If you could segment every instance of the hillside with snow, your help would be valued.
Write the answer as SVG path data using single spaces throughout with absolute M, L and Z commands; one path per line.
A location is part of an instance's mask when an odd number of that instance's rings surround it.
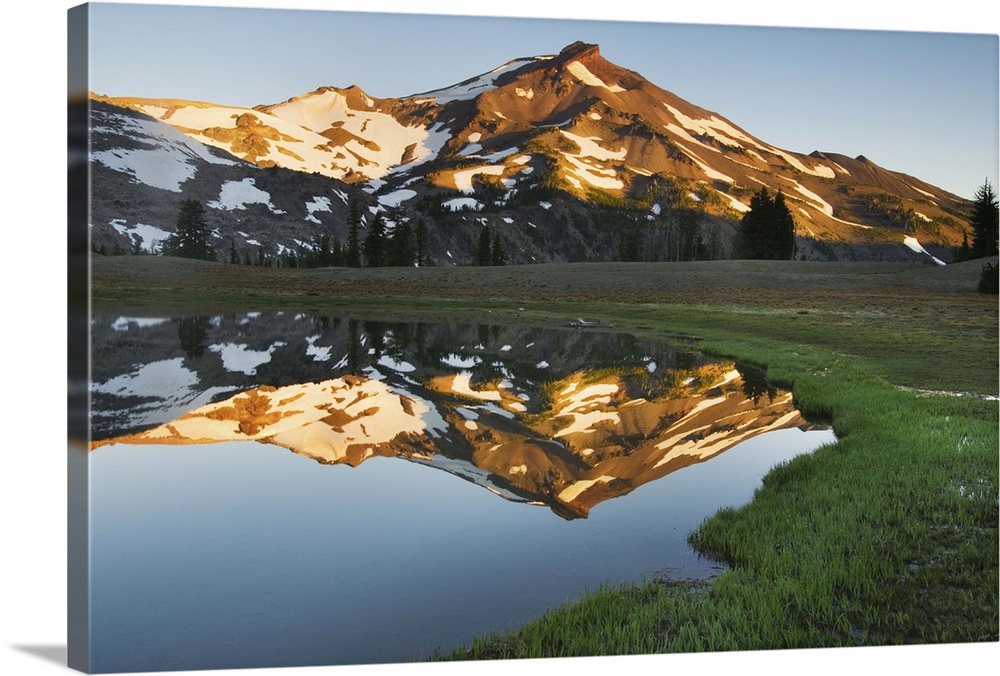
M 814 259 L 916 260 L 946 262 L 966 231 L 968 202 L 916 178 L 881 168 L 865 158 L 815 151 L 806 154 L 775 147 L 717 113 L 703 109 L 605 59 L 598 46 L 574 42 L 558 54 L 515 59 L 455 85 L 397 98 L 375 99 L 358 87 L 324 87 L 280 103 L 241 108 L 204 102 L 91 95 L 92 125 L 99 142 L 90 156 L 96 182 L 125 183 L 146 194 L 163 193 L 162 209 L 151 198 L 149 214 L 101 199 L 95 200 L 94 239 L 105 246 L 154 251 L 154 242 L 172 229 L 168 192 L 201 199 L 219 219 L 216 238 L 250 256 L 256 246 L 267 256 L 304 251 L 323 232 L 344 242 L 347 194 L 364 204 L 366 220 L 380 209 L 390 222 L 423 220 L 432 236 L 430 253 L 437 264 L 470 263 L 479 233 L 485 226 L 504 237 L 511 262 L 624 259 L 635 248 L 643 260 L 675 260 L 687 257 L 727 257 L 735 225 L 759 189 L 783 193 L 795 219 L 799 257 Z

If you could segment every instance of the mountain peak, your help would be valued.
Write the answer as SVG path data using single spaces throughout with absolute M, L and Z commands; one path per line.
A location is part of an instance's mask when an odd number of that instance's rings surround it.
M 559 54 L 559 57 L 567 60 L 571 59 L 576 60 L 586 60 L 600 57 L 600 47 L 596 44 L 591 44 L 580 41 L 576 41 L 562 49 Z
M 809 155 L 777 149 L 717 114 L 689 102 L 604 57 L 599 45 L 575 40 L 556 53 L 516 58 L 451 86 L 402 98 L 372 98 L 355 84 L 345 88 L 325 87 L 278 104 L 245 109 L 173 100 L 113 99 L 106 103 L 156 118 L 195 140 L 262 167 L 278 167 L 353 184 L 369 204 L 398 207 L 441 228 L 433 247 L 457 265 L 473 258 L 446 249 L 465 245 L 448 233 L 468 216 L 451 214 L 468 208 L 508 234 L 520 263 L 565 259 L 602 260 L 620 253 L 603 243 L 607 235 L 598 217 L 588 221 L 590 204 L 649 205 L 648 220 L 671 229 L 682 209 L 702 211 L 706 231 L 719 225 L 716 254 L 722 256 L 754 190 L 782 191 L 794 211 L 800 239 L 866 244 L 869 256 L 891 255 L 881 250 L 886 237 L 917 236 L 942 251 L 961 242 L 963 222 L 951 216 L 967 206 L 916 179 L 884 170 L 865 158 L 815 151 Z M 346 235 L 347 187 L 312 193 L 315 201 L 271 208 L 261 201 L 269 223 L 281 209 L 299 228 L 336 225 Z M 102 139 L 104 167 L 151 188 L 178 192 L 173 182 L 166 188 L 144 173 L 145 167 L 110 151 L 148 145 L 144 138 Z M 246 228 L 233 213 L 230 229 L 241 236 L 236 248 L 256 258 L 264 238 L 272 251 L 296 250 L 306 257 L 308 248 L 286 234 L 267 235 Z M 108 206 L 100 244 L 130 250 L 135 242 L 115 224 L 127 215 Z M 545 238 L 563 239 L 561 219 L 572 211 L 582 220 L 571 250 L 548 249 Z M 650 257 L 669 250 L 684 257 L 664 228 Z M 828 258 L 840 255 L 831 248 L 802 246 L 806 257 Z M 255 197 L 279 187 L 268 188 L 261 176 L 253 175 Z M 878 244 L 867 244 L 860 229 L 879 229 Z M 897 259 L 912 260 L 915 250 L 900 245 Z M 212 209 L 230 211 L 220 196 Z M 142 212 L 135 210 L 131 221 L 144 224 Z M 548 211 L 563 193 L 559 212 Z M 526 229 L 517 226 L 524 206 Z M 204 174 L 219 175 L 221 170 L 213 166 Z

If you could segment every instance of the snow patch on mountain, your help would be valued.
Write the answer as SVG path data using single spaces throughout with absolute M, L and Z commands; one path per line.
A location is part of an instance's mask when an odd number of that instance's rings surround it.
M 478 143 L 468 143 L 467 146 L 458 152 L 459 155 L 466 156 L 474 155 L 478 153 L 482 150 L 482 146 Z
M 619 190 L 624 187 L 624 183 L 616 177 L 616 173 L 614 169 L 601 166 L 597 163 L 612 160 L 624 160 L 628 150 L 624 147 L 617 151 L 611 151 L 599 145 L 600 137 L 585 137 L 574 134 L 561 129 L 560 133 L 579 146 L 580 152 L 576 154 L 565 152 L 561 153 L 573 167 L 572 172 L 576 177 L 585 181 L 598 188 Z M 567 177 L 571 182 L 573 177 Z M 578 181 L 576 187 L 581 187 Z
M 240 181 L 228 181 L 223 184 L 218 199 L 208 203 L 209 207 L 228 211 L 237 210 L 244 210 L 248 204 L 264 204 L 272 213 L 281 214 L 286 213 L 278 209 L 272 204 L 270 194 L 256 187 L 255 179 L 247 177 Z
M 626 91 L 625 89 L 617 85 L 609 85 L 591 72 L 585 65 L 578 61 L 571 61 L 566 67 L 569 72 L 586 85 L 604 88 L 615 93 Z
M 455 172 L 453 176 L 457 189 L 464 193 L 473 193 L 472 181 L 475 176 L 480 175 L 491 175 L 498 176 L 504 173 L 505 167 L 501 165 L 488 165 L 486 166 L 474 167 L 470 169 Z
M 453 212 L 466 208 L 476 211 L 480 210 L 482 208 L 482 204 L 475 199 L 466 197 L 462 198 L 454 198 L 443 202 L 442 204 L 448 209 Z
M 789 163 L 794 168 L 804 173 L 824 178 L 834 178 L 835 174 L 834 170 L 824 165 L 817 165 L 814 167 L 808 167 L 796 157 L 776 148 L 768 148 L 768 151 L 780 157 Z
M 520 149 L 516 147 L 513 147 L 505 149 L 486 155 L 482 156 L 483 159 L 489 162 L 493 163 L 501 161 L 514 154 L 520 152 Z M 523 164 L 523 162 L 519 162 L 513 161 L 518 164 Z
M 150 147 L 140 148 L 117 148 L 92 152 L 90 156 L 92 161 L 98 162 L 113 170 L 132 175 L 137 182 L 153 187 L 181 193 L 181 185 L 194 177 L 197 170 L 194 161 L 202 161 L 219 165 L 235 165 L 234 161 L 218 157 L 202 144 L 195 142 L 185 135 L 169 126 L 127 115 L 94 111 L 95 124 L 92 130 L 95 135 L 108 133 L 125 134 Z
M 700 157 L 679 143 L 678 146 L 684 154 L 688 156 L 703 172 L 708 178 L 723 181 L 732 184 L 736 182 L 733 178 L 714 169 L 703 161 Z
M 139 245 L 141 250 L 148 253 L 154 253 L 157 249 L 159 244 L 172 234 L 164 230 L 151 225 L 138 223 L 129 227 L 123 219 L 114 219 L 109 223 L 113 228 L 121 234 L 125 235 L 134 241 L 138 239 Z
M 665 106 L 682 127 L 693 132 L 698 135 L 707 135 L 725 145 L 735 148 L 743 148 L 744 146 L 738 139 L 757 145 L 753 139 L 714 115 L 707 119 L 695 119 L 688 116 L 676 108 L 664 103 Z M 668 129 L 674 126 L 668 124 Z
M 331 203 L 330 198 L 321 196 L 314 196 L 312 201 L 305 203 L 308 214 L 304 220 L 318 224 L 322 224 L 314 215 L 315 212 L 332 212 Z
M 411 199 L 417 195 L 416 191 L 409 189 L 401 189 L 388 194 L 379 196 L 378 199 L 379 203 L 383 206 L 391 208 L 397 207 L 407 200 Z
M 505 73 L 536 61 L 551 58 L 541 56 L 513 60 L 502 65 L 489 72 L 480 75 L 447 88 L 414 95 L 410 98 L 419 100 L 432 99 L 441 104 L 457 101 L 470 100 L 485 92 L 490 91 L 496 88 L 496 80 Z
M 932 259 L 937 265 L 947 265 L 942 261 L 935 257 L 924 249 L 917 239 L 911 236 L 907 236 L 904 240 L 904 244 L 913 251 L 919 253 L 926 255 Z
M 162 115 L 163 121 L 185 131 L 204 144 L 232 152 L 233 141 L 241 130 L 249 134 L 256 128 L 261 132 L 255 155 L 246 157 L 252 162 L 271 161 L 278 165 L 309 172 L 318 172 L 339 177 L 347 170 L 333 171 L 327 166 L 331 153 L 320 149 L 328 143 L 328 139 L 313 131 L 261 111 L 234 107 L 196 105 L 192 104 L 175 108 Z M 149 112 L 155 107 L 142 105 L 144 111 Z
M 749 206 L 745 205 L 733 196 L 722 192 L 717 192 L 720 196 L 729 202 L 729 206 L 737 211 L 744 213 L 748 212 L 751 210 Z
M 795 190 L 803 195 L 819 209 L 832 218 L 834 211 L 832 206 L 815 193 L 807 189 L 797 182 L 786 179 L 791 181 Z
M 344 95 L 330 88 L 265 109 L 247 109 L 217 106 L 189 105 L 176 108 L 162 115 L 163 120 L 192 134 L 198 141 L 228 150 L 240 135 L 255 134 L 254 155 L 247 158 L 257 163 L 268 161 L 284 167 L 341 178 L 351 170 L 371 178 L 382 178 L 408 154 L 412 161 L 422 161 L 436 155 L 443 143 L 435 132 L 420 125 L 405 126 L 389 114 L 367 109 L 353 110 Z M 347 137 L 336 143 L 322 134 L 333 131 Z M 153 111 L 155 106 L 146 106 L 144 110 Z
M 668 104 L 663 104 L 683 128 L 692 132 L 697 136 L 706 135 L 724 145 L 745 151 L 765 161 L 763 157 L 749 146 L 754 147 L 782 158 L 794 168 L 804 173 L 825 178 L 834 178 L 836 174 L 833 168 L 820 164 L 808 166 L 798 158 L 777 148 L 762 144 L 730 124 L 714 115 L 709 118 L 694 119 Z M 664 125 L 675 134 L 685 136 L 688 141 L 699 142 L 688 135 L 683 134 L 675 124 Z M 705 144 L 698 142 L 705 147 L 712 147 Z M 719 148 L 711 148 L 718 152 Z

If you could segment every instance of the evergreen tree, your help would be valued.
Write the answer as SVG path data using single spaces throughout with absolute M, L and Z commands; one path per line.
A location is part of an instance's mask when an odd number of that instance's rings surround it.
M 331 261 L 330 265 L 335 266 L 342 266 L 345 264 L 346 256 L 343 246 L 339 238 L 334 239 L 331 255 Z
M 779 190 L 772 203 L 772 235 L 773 251 L 777 260 L 790 260 L 794 258 L 796 253 L 795 222 L 791 212 L 787 205 L 784 194 Z
M 369 229 L 363 245 L 363 251 L 367 267 L 381 267 L 386 265 L 387 244 L 387 240 L 385 232 L 385 223 L 380 213 L 377 213 L 374 217 L 372 225 Z
M 361 253 L 359 241 L 359 232 L 361 220 L 360 208 L 356 200 L 352 198 L 349 203 L 348 226 L 348 237 L 345 255 L 345 264 L 349 267 L 361 267 Z
M 231 244 L 229 256 L 229 260 L 230 264 L 237 264 L 239 261 L 238 253 L 237 253 L 235 245 L 235 239 L 231 239 Z
M 315 267 L 327 267 L 331 265 L 333 257 L 331 247 L 331 237 L 328 232 L 324 232 L 319 237 L 315 247 Z
M 177 218 L 176 231 L 165 239 L 163 243 L 163 254 L 168 255 L 203 260 L 216 260 L 216 255 L 214 250 L 208 241 L 207 227 L 205 221 L 202 203 L 197 200 L 190 199 L 182 202 Z
M 407 221 L 397 221 L 390 238 L 389 264 L 393 266 L 402 267 L 409 267 L 413 265 L 415 257 L 415 253 L 413 239 L 413 230 Z
M 981 270 L 980 280 L 978 286 L 979 293 L 993 294 L 995 295 L 1000 294 L 1000 265 L 995 266 L 987 262 Z
M 1000 215 L 997 194 L 987 179 L 977 191 L 970 221 L 973 229 L 973 239 L 971 247 L 971 257 L 975 258 L 996 255 L 998 251 L 998 219 Z
M 507 256 L 502 242 L 499 233 L 494 233 L 492 244 L 492 248 L 490 264 L 496 266 L 502 266 L 507 264 Z
M 492 236 L 488 226 L 484 226 L 480 234 L 479 243 L 475 258 L 475 264 L 482 266 L 492 264 Z
M 750 210 L 744 214 L 738 227 L 736 242 L 737 256 L 747 259 L 762 259 L 789 260 L 795 255 L 795 224 L 781 191 L 772 198 L 766 187 L 763 187 L 751 197 Z
M 416 266 L 421 267 L 426 266 L 428 262 L 427 253 L 427 242 L 426 244 L 427 235 L 426 226 L 424 221 L 421 217 L 417 222 L 415 232 Z

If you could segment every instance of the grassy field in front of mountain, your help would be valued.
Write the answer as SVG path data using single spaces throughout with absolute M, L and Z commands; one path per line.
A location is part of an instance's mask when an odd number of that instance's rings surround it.
M 624 654 L 657 652 L 990 641 L 998 640 L 998 404 L 998 369 L 998 307 L 996 297 L 976 293 L 981 261 L 949 266 L 730 261 L 676 264 L 593 264 L 484 268 L 278 270 L 143 257 L 97 258 L 92 265 L 93 302 L 161 314 L 284 309 L 346 314 L 360 310 L 401 318 L 447 318 L 455 321 L 564 323 L 578 318 L 645 335 L 697 337 L 702 351 L 763 365 L 772 380 L 793 390 L 797 404 L 806 414 L 831 420 L 840 441 L 772 470 L 748 505 L 719 512 L 689 537 L 695 547 L 731 566 L 710 584 L 663 583 L 603 588 L 507 633 L 481 638 L 444 656 L 459 659 Z

